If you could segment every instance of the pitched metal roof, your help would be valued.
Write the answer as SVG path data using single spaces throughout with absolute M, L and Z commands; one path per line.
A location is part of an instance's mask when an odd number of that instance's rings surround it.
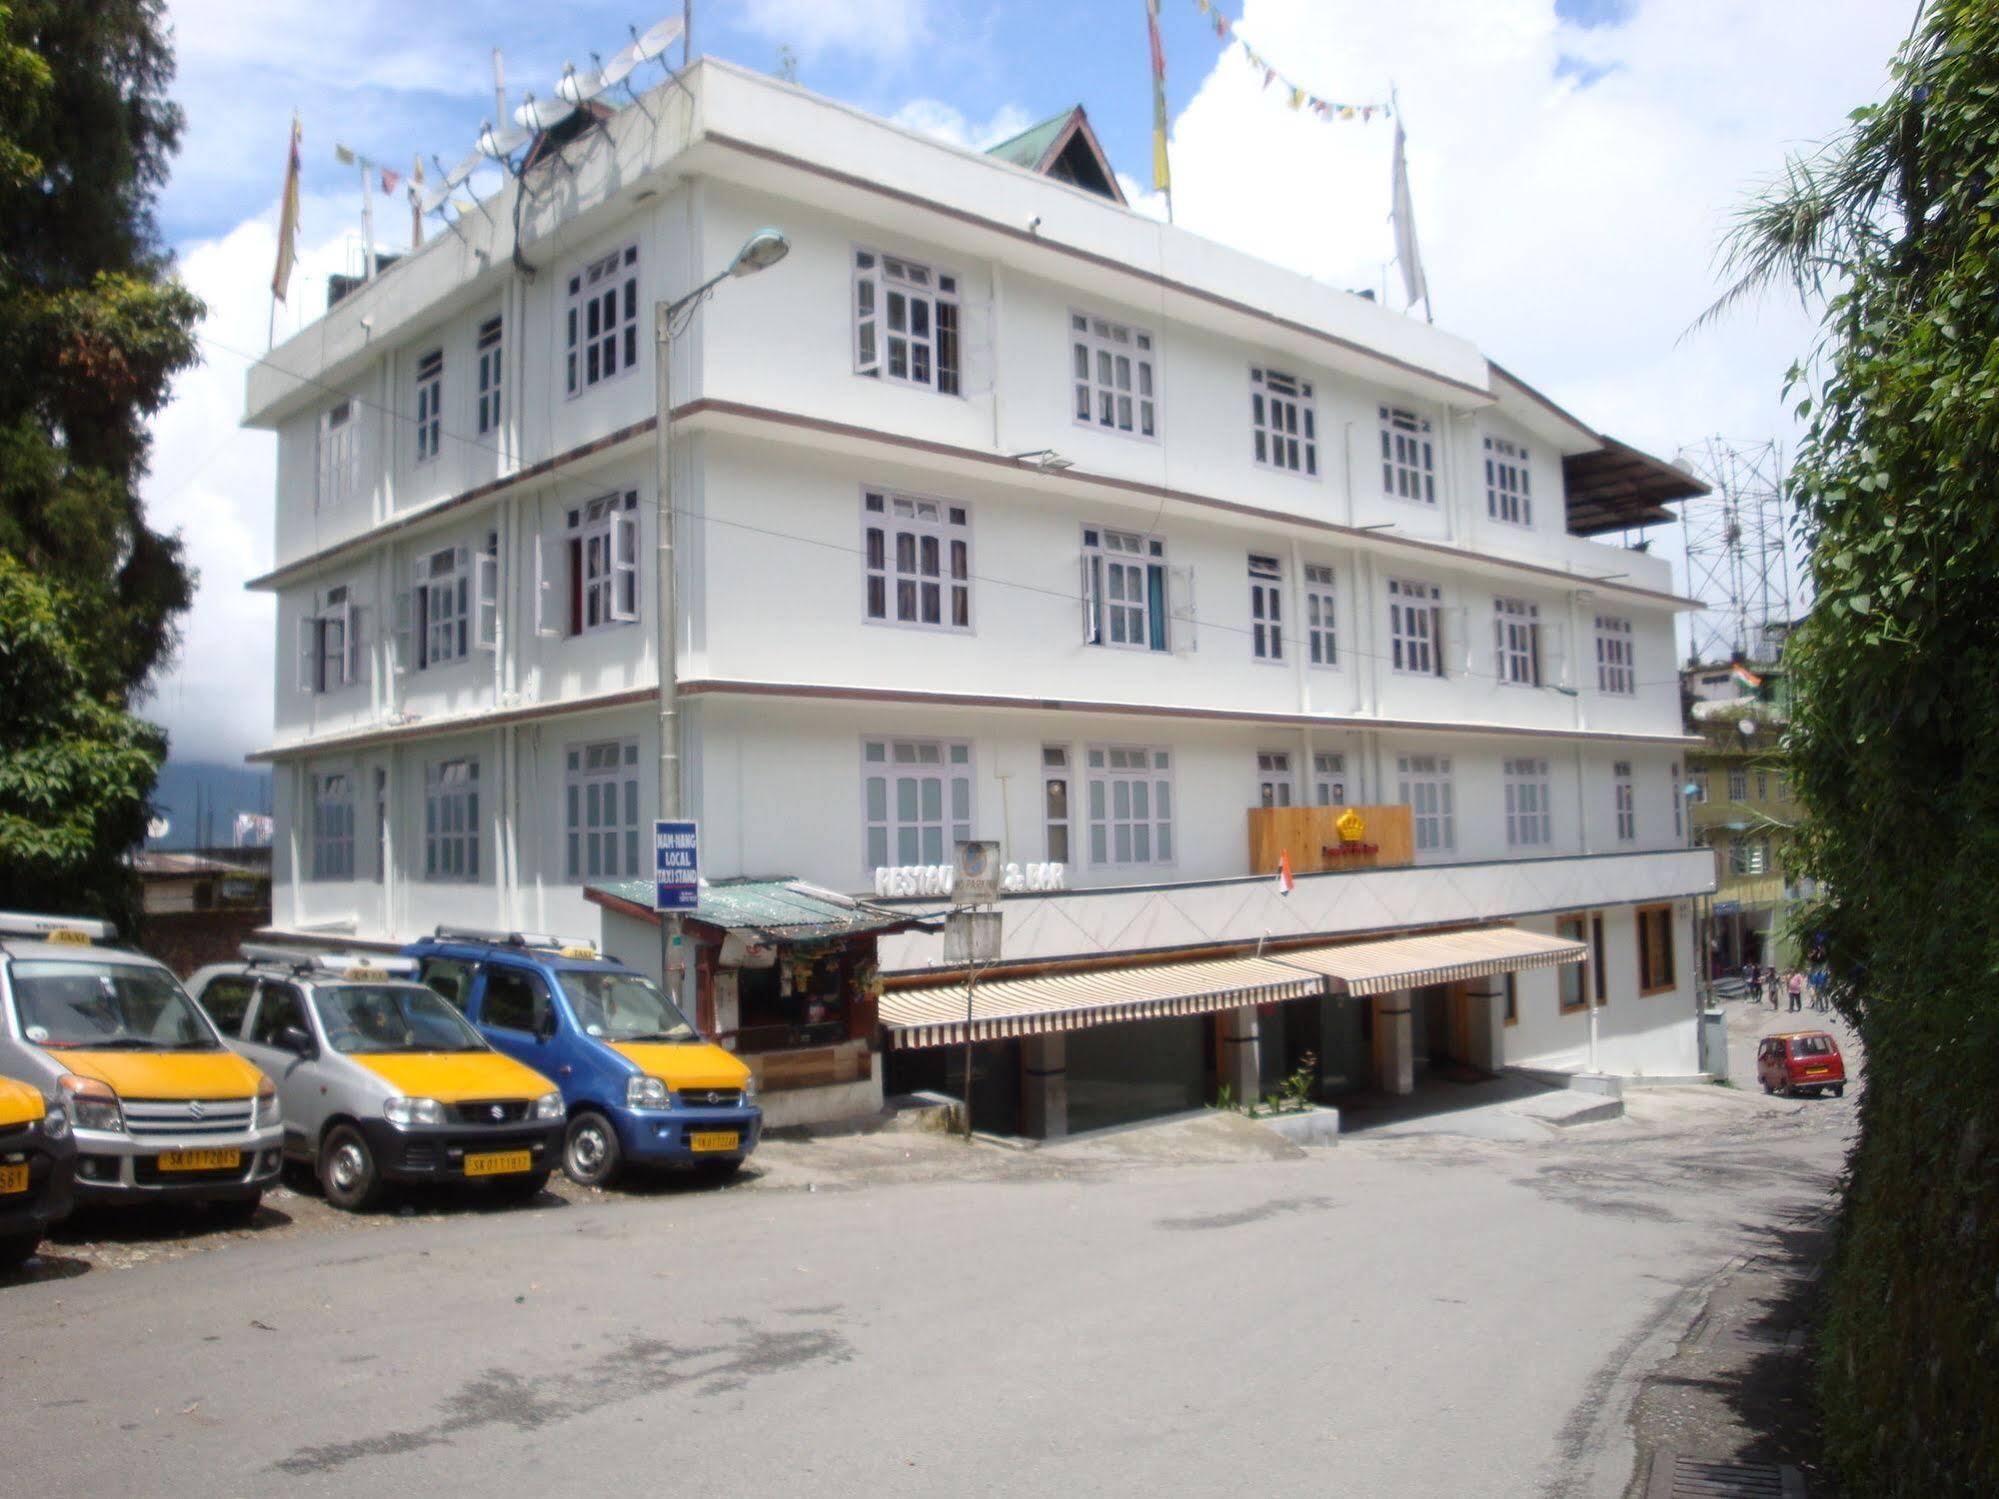
M 815 941 L 865 934 L 898 931 L 926 924 L 920 915 L 888 909 L 790 878 L 744 879 L 703 883 L 696 909 L 680 913 L 684 919 L 727 931 L 750 931 L 783 942 Z M 613 906 L 646 919 L 655 919 L 652 884 L 642 879 L 595 883 L 586 888 L 586 897 L 601 905 Z
M 1071 184 L 1125 205 L 1125 196 L 1080 103 L 986 150 L 987 155 L 1048 177 Z
M 986 154 L 1031 170 L 1038 168 L 1057 138 L 1067 126 L 1079 106 L 1072 106 L 987 149 Z

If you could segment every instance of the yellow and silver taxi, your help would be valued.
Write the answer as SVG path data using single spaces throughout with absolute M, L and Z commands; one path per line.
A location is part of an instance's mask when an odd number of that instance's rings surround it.
M 329 1203 L 356 1212 L 375 1206 L 390 1183 L 486 1181 L 504 1196 L 526 1199 L 540 1193 L 559 1158 L 566 1117 L 560 1094 L 546 1077 L 494 1050 L 459 1013 L 416 978 L 416 963 L 408 958 L 247 945 L 241 962 L 204 967 L 189 982 L 201 1005 L 231 1047 L 259 1068 L 277 1087 L 283 1107 L 286 1153 L 313 1166 Z
M 34 1254 L 45 1229 L 70 1211 L 76 1150 L 66 1110 L 59 1099 L 51 1101 L 35 1086 L 0 1077 L 0 1270 L 14 1267 Z
M 0 912 L 0 1073 L 60 1099 L 76 1141 L 75 1195 L 79 1203 L 126 1203 L 177 1198 L 213 1201 L 232 1218 L 247 1222 L 282 1166 L 279 1100 L 271 1082 L 226 1046 L 168 968 L 148 956 L 107 945 L 114 932 L 106 922 Z

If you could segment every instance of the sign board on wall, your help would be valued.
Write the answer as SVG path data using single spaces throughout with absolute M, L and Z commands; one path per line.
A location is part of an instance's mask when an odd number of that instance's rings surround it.
M 655 870 L 655 909 L 661 911 L 683 911 L 697 909 L 699 902 L 698 824 L 691 820 L 659 820 L 654 822 Z
M 999 961 L 1001 946 L 1001 913 L 996 911 L 955 910 L 946 917 L 943 938 L 943 958 L 946 963 L 985 964 Z
M 955 849 L 954 878 L 951 893 L 952 903 L 957 906 L 972 906 L 996 903 L 999 899 L 1002 873 L 999 842 L 995 841 L 972 840 L 957 842 Z

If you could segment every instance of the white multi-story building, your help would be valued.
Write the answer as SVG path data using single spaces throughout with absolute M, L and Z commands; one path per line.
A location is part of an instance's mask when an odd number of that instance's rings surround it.
M 654 307 L 713 277 L 760 225 L 783 230 L 790 256 L 753 280 L 726 282 L 671 347 L 682 774 L 708 878 L 783 873 L 842 891 L 874 892 L 879 868 L 944 863 L 959 838 L 1000 838 L 1012 862 L 1063 864 L 1066 890 L 1007 901 L 1007 959 L 1040 963 L 1499 922 L 1588 942 L 1589 963 L 1509 977 L 1483 1058 L 1585 1066 L 1629 1072 L 1695 1072 L 1689 897 L 1712 885 L 1706 856 L 1686 849 L 1672 580 L 1664 560 L 1592 537 L 1656 521 L 1694 482 L 1596 432 L 1443 330 L 1134 213 L 1119 200 L 1079 111 L 990 156 L 958 150 L 782 83 L 712 61 L 535 157 L 508 191 L 346 297 L 251 372 L 247 421 L 278 433 L 275 593 L 278 615 L 274 925 L 289 932 L 404 941 L 443 921 L 544 930 L 595 929 L 585 886 L 646 875 L 656 772 Z M 1246 809 L 1309 802 L 1411 805 L 1415 867 L 1303 878 L 1290 898 L 1249 875 Z M 934 935 L 883 939 L 889 974 L 941 964 Z

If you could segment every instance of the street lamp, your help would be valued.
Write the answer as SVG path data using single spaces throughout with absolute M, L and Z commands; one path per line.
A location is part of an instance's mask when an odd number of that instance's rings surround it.
M 681 811 L 681 777 L 677 738 L 677 647 L 673 509 L 670 464 L 670 445 L 673 411 L 670 381 L 670 352 L 676 319 L 695 310 L 723 280 L 751 275 L 781 261 L 790 252 L 788 238 L 777 228 L 765 227 L 750 235 L 724 270 L 673 302 L 657 301 L 655 311 L 657 416 L 655 433 L 656 573 L 656 643 L 659 716 L 658 819 L 678 819 Z M 661 964 L 663 988 L 679 1000 L 673 962 L 682 924 L 678 914 L 661 913 Z

